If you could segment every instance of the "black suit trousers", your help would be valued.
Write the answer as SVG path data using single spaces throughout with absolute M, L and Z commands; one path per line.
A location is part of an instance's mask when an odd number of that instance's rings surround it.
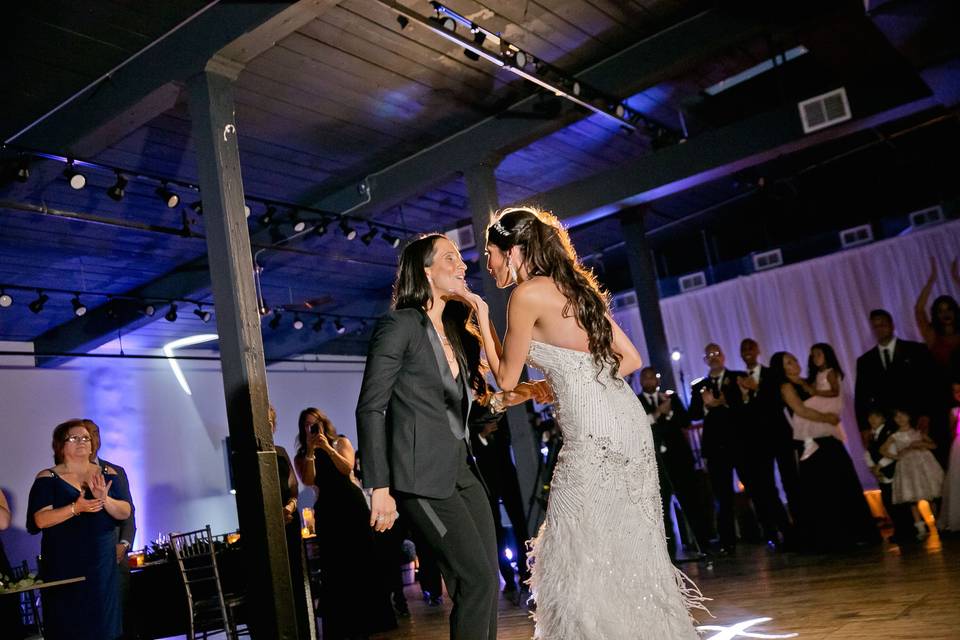
M 401 513 L 420 535 L 435 555 L 453 604 L 450 620 L 450 640 L 495 640 L 497 625 L 498 585 L 497 546 L 489 499 L 482 483 L 467 462 L 467 453 L 464 447 L 464 461 L 459 470 L 454 494 L 448 498 L 438 499 L 400 493 L 396 496 Z

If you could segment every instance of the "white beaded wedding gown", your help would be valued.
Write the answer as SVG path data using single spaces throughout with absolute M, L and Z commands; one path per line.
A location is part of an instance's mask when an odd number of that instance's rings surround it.
M 553 474 L 546 517 L 537 537 L 531 541 L 531 591 L 535 604 L 536 640 L 693 640 L 699 637 L 687 609 L 704 609 L 704 599 L 694 584 L 670 563 L 666 542 L 652 435 L 646 413 L 630 386 L 604 372 L 598 377 L 592 354 L 532 341 L 527 362 L 545 374 L 555 397 L 555 417 L 564 439 Z

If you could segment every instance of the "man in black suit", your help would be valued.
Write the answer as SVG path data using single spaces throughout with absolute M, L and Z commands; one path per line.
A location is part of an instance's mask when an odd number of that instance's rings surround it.
M 435 554 L 454 605 L 450 621 L 451 639 L 490 640 L 496 637 L 498 585 L 496 540 L 488 497 L 470 450 L 468 423 L 473 406 L 467 363 L 456 353 L 460 375 L 454 378 L 441 341 L 441 331 L 426 311 L 417 307 L 391 310 L 379 320 L 371 338 L 356 414 L 358 437 L 364 457 L 364 486 L 373 490 L 372 513 L 378 532 L 390 528 L 396 515 L 388 509 L 395 504 Z
M 685 433 L 691 422 L 681 400 L 672 391 L 660 392 L 660 374 L 652 367 L 645 367 L 640 372 L 641 392 L 638 397 L 650 419 L 656 455 L 666 534 L 671 558 L 676 556 L 676 543 L 673 536 L 673 522 L 671 504 L 671 498 L 675 493 L 686 518 L 690 525 L 701 553 L 707 551 L 710 539 L 710 532 L 707 515 L 704 510 L 697 480 L 693 454 Z
M 791 526 L 777 489 L 774 471 L 774 462 L 779 467 L 781 480 L 788 502 L 796 509 L 800 503 L 799 494 L 799 468 L 790 426 L 784 413 L 780 389 L 769 373 L 769 369 L 759 362 L 760 348 L 756 340 L 748 337 L 741 342 L 740 353 L 746 367 L 746 375 L 739 381 L 743 396 L 742 416 L 745 450 L 742 479 L 750 492 L 768 540 L 779 546 L 790 534 Z
M 125 520 L 119 523 L 116 530 L 116 555 L 119 571 L 119 599 L 123 621 L 123 633 L 122 638 L 134 638 L 134 622 L 131 617 L 132 609 L 129 605 L 130 581 L 130 569 L 127 559 L 127 553 L 132 547 L 136 534 L 135 509 L 131 494 L 130 504 L 131 508 L 130 516 Z M 123 467 L 107 461 L 99 457 L 99 451 L 101 444 L 100 432 L 97 424 L 91 420 L 84 420 L 91 435 L 91 461 L 104 469 L 110 467 L 114 469 L 117 475 L 114 481 L 125 484 L 129 487 L 128 477 Z
M 869 446 L 871 431 L 868 416 L 871 409 L 879 409 L 888 417 L 894 408 L 903 408 L 910 412 L 920 430 L 926 432 L 929 426 L 931 411 L 938 404 L 934 401 L 936 389 L 931 375 L 935 370 L 935 365 L 927 347 L 922 343 L 900 339 L 895 335 L 892 317 L 886 310 L 876 309 L 870 312 L 869 318 L 876 345 L 858 358 L 856 367 L 855 404 L 856 417 L 865 449 Z
M 875 407 L 867 411 L 867 418 L 870 429 L 865 455 L 866 464 L 878 482 L 884 507 L 890 517 L 894 527 L 894 531 L 891 541 L 901 544 L 908 544 L 916 542 L 914 524 L 910 504 L 894 504 L 892 498 L 893 478 L 897 461 L 885 457 L 879 452 L 887 440 L 898 428 L 891 420 L 887 420 L 883 411 Z
M 736 544 L 733 475 L 735 468 L 742 479 L 742 472 L 737 463 L 742 465 L 744 445 L 738 420 L 743 401 L 738 379 L 746 375 L 743 371 L 728 371 L 725 366 L 725 356 L 720 346 L 711 342 L 705 348 L 704 362 L 709 366 L 709 374 L 693 383 L 690 407 L 690 418 L 694 420 L 703 419 L 702 454 L 707 462 L 707 467 L 717 507 L 718 530 L 720 539 L 721 553 L 734 553 Z

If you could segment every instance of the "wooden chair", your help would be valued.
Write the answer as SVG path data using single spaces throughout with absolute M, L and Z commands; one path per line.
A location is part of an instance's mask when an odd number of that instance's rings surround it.
M 244 597 L 224 593 L 216 556 L 213 538 L 209 524 L 204 529 L 183 533 L 170 533 L 170 545 L 176 558 L 185 589 L 189 612 L 189 640 L 195 640 L 199 633 L 205 640 L 209 634 L 222 632 L 233 640 L 241 634 L 249 635 L 249 631 L 245 628 L 238 632 L 235 613 L 244 603 Z

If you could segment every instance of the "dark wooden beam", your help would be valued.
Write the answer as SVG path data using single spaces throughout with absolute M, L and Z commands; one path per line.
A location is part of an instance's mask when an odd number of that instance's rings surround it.
M 114 74 L 75 99 L 71 103 L 8 142 L 20 146 L 77 156 L 79 151 L 89 151 L 93 144 L 89 135 L 136 111 L 138 120 L 148 116 L 151 111 L 137 110 L 137 105 L 169 83 L 183 81 L 200 71 L 211 57 L 238 38 L 288 8 L 291 2 L 220 2 L 197 17 L 118 70 Z M 160 99 L 153 102 L 153 109 L 164 109 L 168 100 Z
M 454 171 L 462 171 L 494 155 L 507 154 L 589 115 L 585 110 L 564 102 L 558 115 L 549 119 L 536 118 L 535 105 L 542 98 L 538 93 L 518 102 L 505 111 L 490 117 L 424 150 L 390 166 L 370 174 L 358 182 L 321 196 L 316 203 L 317 208 L 333 211 L 351 211 L 357 215 L 376 213 L 445 182 Z M 764 26 L 760 22 L 712 9 L 641 41 L 581 73 L 578 77 L 611 95 L 626 97 L 693 68 L 725 48 L 764 32 Z
M 277 462 L 268 415 L 269 406 L 258 302 L 253 280 L 253 263 L 245 214 L 232 89 L 239 68 L 214 64 L 189 81 L 190 107 L 205 218 L 223 380 L 230 437 L 232 469 L 238 485 L 236 497 L 249 592 L 247 620 L 255 638 L 295 639 L 298 635 L 284 529 Z
M 932 97 L 922 97 L 906 103 L 884 108 L 854 103 L 851 107 L 856 119 L 804 136 L 796 104 L 791 103 L 777 109 L 692 138 L 685 143 L 666 148 L 615 168 L 527 198 L 523 202 L 534 202 L 558 216 L 570 227 L 611 215 L 623 209 L 659 199 L 817 145 L 891 122 L 940 106 Z

